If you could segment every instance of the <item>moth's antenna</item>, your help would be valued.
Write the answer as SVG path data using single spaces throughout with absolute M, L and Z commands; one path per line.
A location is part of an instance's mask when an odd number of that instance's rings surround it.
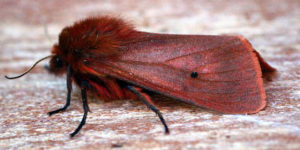
M 7 79 L 16 79 L 21 77 L 28 73 L 40 62 L 48 58 L 50 58 L 54 56 L 55 55 L 50 55 L 48 56 L 47 56 L 43 58 L 42 58 L 33 64 L 33 66 L 26 71 L 20 75 L 12 77 L 8 77 L 6 74 L 5 77 Z

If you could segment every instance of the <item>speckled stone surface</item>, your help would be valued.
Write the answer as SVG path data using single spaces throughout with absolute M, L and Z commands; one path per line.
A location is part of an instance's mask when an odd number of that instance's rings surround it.
M 190 0 L 181 1 L 177 0 L 147 0 L 139 1 L 129 0 L 73 1 L 69 0 L 63 1 L 58 0 L 48 1 L 32 1 L 0 0 L 0 116 L 0 149 L 128 149 L 271 149 L 300 149 L 300 9 L 300 0 L 279 1 L 275 0 L 228 1 Z M 38 59 L 49 54 L 53 43 L 57 42 L 57 36 L 62 28 L 81 18 L 96 15 L 112 15 L 121 17 L 133 23 L 138 30 L 153 32 L 187 34 L 240 34 L 249 39 L 252 44 L 271 65 L 278 69 L 278 76 L 271 82 L 265 83 L 268 105 L 263 111 L 252 115 L 233 115 L 221 114 L 160 96 L 155 97 L 154 102 L 163 114 L 171 130 L 171 135 L 164 135 L 163 128 L 157 116 L 145 107 L 142 102 L 131 100 L 117 100 L 106 102 L 90 97 L 89 103 L 92 113 L 89 113 L 86 125 L 76 137 L 70 139 L 69 134 L 76 128 L 80 121 L 83 113 L 81 105 L 79 90 L 75 88 L 72 97 L 71 107 L 65 112 L 48 118 L 47 112 L 63 106 L 66 96 L 65 76 L 57 77 L 49 74 L 42 68 L 46 61 L 42 63 L 28 75 L 16 80 L 7 80 L 3 77 L 5 74 L 14 75 L 24 71 Z M 49 40 L 44 32 L 47 28 Z

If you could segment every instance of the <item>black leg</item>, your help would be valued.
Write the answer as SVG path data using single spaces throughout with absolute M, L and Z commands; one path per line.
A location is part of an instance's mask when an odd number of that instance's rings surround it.
M 152 100 L 148 99 L 145 95 L 144 97 L 145 93 L 143 93 L 136 89 L 136 87 L 132 86 L 127 86 L 127 89 L 131 91 L 138 96 L 139 99 L 144 102 L 147 106 L 148 107 L 157 114 L 165 129 L 165 133 L 168 134 L 169 134 L 169 130 L 167 124 L 166 124 L 164 119 L 162 115 L 158 109 L 149 102 L 150 101 Z
M 81 129 L 85 124 L 88 112 L 89 109 L 87 101 L 87 97 L 86 90 L 89 83 L 87 81 L 83 81 L 81 84 L 81 88 L 82 100 L 83 105 L 84 113 L 83 117 L 79 125 L 74 132 L 69 135 L 72 137 L 74 137 Z
M 54 114 L 58 113 L 62 111 L 64 111 L 69 107 L 70 103 L 71 96 L 72 86 L 72 70 L 70 66 L 68 66 L 67 71 L 67 91 L 68 89 L 67 93 L 67 97 L 66 104 L 65 103 L 64 107 L 61 108 L 50 112 L 48 112 L 49 117 L 50 116 Z

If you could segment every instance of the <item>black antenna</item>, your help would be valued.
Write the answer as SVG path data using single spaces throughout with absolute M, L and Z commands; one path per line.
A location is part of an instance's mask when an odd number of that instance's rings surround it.
M 40 62 L 46 59 L 54 56 L 55 55 L 50 55 L 48 56 L 47 56 L 39 60 L 33 64 L 33 66 L 26 71 L 20 75 L 12 77 L 8 77 L 6 74 L 5 77 L 7 79 L 16 79 L 21 77 L 28 73 Z

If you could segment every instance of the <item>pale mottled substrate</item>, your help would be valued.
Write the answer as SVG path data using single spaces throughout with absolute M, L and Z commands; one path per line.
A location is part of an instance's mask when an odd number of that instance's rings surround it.
M 171 135 L 164 135 L 162 127 L 157 117 L 140 102 L 131 100 L 118 100 L 110 102 L 102 102 L 90 97 L 90 107 L 93 112 L 88 115 L 87 123 L 79 135 L 72 140 L 68 136 L 78 124 L 82 116 L 82 112 L 79 89 L 74 90 L 71 106 L 66 112 L 55 115 L 49 118 L 46 113 L 64 105 L 66 94 L 65 77 L 55 77 L 47 73 L 41 66 L 47 62 L 41 64 L 33 73 L 23 78 L 11 81 L 0 77 L 0 124 L 0 148 L 22 148 L 26 149 L 37 148 L 69 149 L 76 148 L 88 149 L 111 148 L 113 144 L 119 144 L 128 149 L 140 147 L 151 149 L 196 149 L 200 148 L 215 149 L 275 149 L 296 149 L 300 147 L 300 35 L 299 6 L 299 2 L 295 1 L 228 1 L 224 2 L 196 1 L 187 1 L 183 3 L 171 1 L 143 1 L 139 2 L 128 0 L 124 1 L 92 1 L 84 3 L 78 1 L 60 3 L 62 1 L 44 2 L 31 1 L 32 4 L 15 2 L 8 3 L 0 2 L 0 14 L 2 19 L 0 31 L 0 75 L 9 74 L 16 74 L 24 70 L 39 58 L 49 54 L 52 44 L 57 41 L 57 35 L 63 27 L 85 16 L 104 14 L 112 14 L 126 17 L 136 25 L 138 29 L 154 32 L 181 33 L 190 34 L 241 34 L 250 40 L 253 45 L 269 63 L 279 70 L 277 78 L 265 85 L 268 103 L 267 108 L 259 113 L 251 115 L 224 115 L 175 101 L 158 97 L 155 101 L 166 119 L 171 131 Z M 52 43 L 48 41 L 44 34 L 43 23 L 47 24 Z

